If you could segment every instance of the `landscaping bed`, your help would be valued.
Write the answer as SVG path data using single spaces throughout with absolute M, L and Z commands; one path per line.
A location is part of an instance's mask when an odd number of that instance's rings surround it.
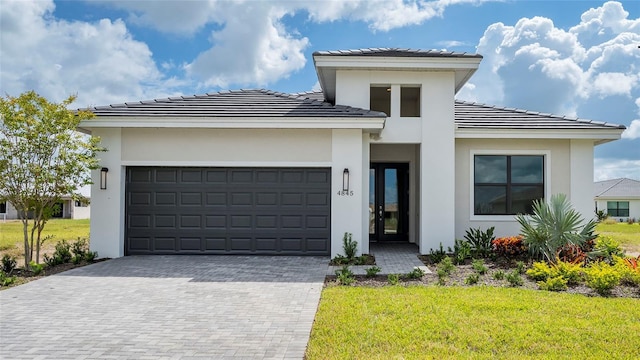
M 365 275 L 353 275 L 354 282 L 348 285 L 354 287 L 370 287 L 374 288 L 394 286 L 432 286 L 455 287 L 487 287 L 515 288 L 540 291 L 538 282 L 528 277 L 525 273 L 519 274 L 522 281 L 521 285 L 513 286 L 506 278 L 500 279 L 495 279 L 496 273 L 501 272 L 507 274 L 517 269 L 516 261 L 501 260 L 493 261 L 486 261 L 487 273 L 478 276 L 478 282 L 474 284 L 469 284 L 467 279 L 477 273 L 470 261 L 456 266 L 446 278 L 442 285 L 436 272 L 437 266 L 430 261 L 429 256 L 418 256 L 433 273 L 424 275 L 418 279 L 410 279 L 404 274 L 400 274 L 396 284 L 392 284 L 387 275 L 377 275 L 369 277 Z M 630 298 L 640 299 L 640 287 L 624 284 L 620 284 L 613 288 L 607 297 Z M 582 283 L 568 286 L 564 293 L 579 294 L 591 297 L 602 296 L 597 292 Z M 342 286 L 337 277 L 332 275 L 326 277 L 325 287 Z M 531 264 L 527 264 L 524 269 L 530 268 Z

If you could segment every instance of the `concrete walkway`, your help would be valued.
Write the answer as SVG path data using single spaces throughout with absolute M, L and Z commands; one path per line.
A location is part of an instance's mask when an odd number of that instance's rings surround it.
M 370 253 L 376 258 L 376 265 L 382 270 L 377 274 L 381 275 L 396 274 L 405 274 L 411 271 L 416 267 L 421 269 L 426 273 L 432 273 L 418 258 L 418 248 L 415 244 L 405 243 L 370 243 Z M 372 266 L 350 266 L 350 268 L 355 275 L 366 275 L 366 269 Z M 341 266 L 330 266 L 326 275 L 335 275 L 335 271 L 341 268 Z
M 72 270 L 0 292 L 0 359 L 303 359 L 327 269 L 328 257 L 176 256 L 135 256 L 116 259 Z

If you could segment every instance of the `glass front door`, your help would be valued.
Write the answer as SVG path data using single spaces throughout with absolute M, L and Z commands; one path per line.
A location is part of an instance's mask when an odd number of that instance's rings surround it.
M 380 163 L 375 163 L 370 166 L 369 182 L 370 180 L 369 213 L 369 227 L 370 241 L 407 241 L 408 239 L 408 164 Z

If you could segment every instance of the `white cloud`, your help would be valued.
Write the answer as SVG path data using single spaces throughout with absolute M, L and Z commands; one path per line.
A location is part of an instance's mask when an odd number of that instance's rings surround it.
M 209 86 L 227 87 L 231 83 L 246 85 L 255 84 L 262 86 L 286 77 L 293 72 L 303 68 L 306 62 L 303 52 L 310 43 L 306 37 L 296 37 L 286 31 L 280 21 L 285 11 L 271 7 L 268 3 L 260 2 L 252 2 L 241 8 L 234 5 L 224 9 L 225 14 L 229 14 L 223 29 L 212 33 L 213 46 L 208 50 L 198 55 L 196 59 L 186 66 L 187 73 L 203 80 L 204 85 Z
M 606 72 L 597 74 L 593 80 L 593 87 L 596 92 L 602 96 L 617 95 L 630 95 L 632 89 L 637 85 L 638 79 L 638 75 L 632 75 L 634 74 L 627 75 L 623 73 Z
M 640 160 L 623 160 L 615 158 L 596 158 L 594 164 L 594 181 L 599 181 L 617 178 L 621 178 L 625 177 L 640 180 Z
M 446 40 L 444 41 L 440 41 L 436 43 L 437 45 L 442 46 L 446 48 L 453 47 L 467 46 L 472 45 L 465 42 L 456 40 Z
M 590 98 L 622 95 L 633 97 L 640 93 L 640 53 L 637 48 L 640 38 L 640 19 L 627 19 L 628 14 L 618 2 L 607 2 L 600 8 L 587 10 L 582 16 L 581 23 L 567 30 L 556 27 L 551 19 L 539 17 L 521 19 L 513 26 L 497 23 L 490 25 L 479 42 L 477 49 L 485 58 L 473 80 L 474 90 L 467 88 L 459 96 L 485 102 L 569 115 L 575 115 L 582 104 L 588 103 Z
M 631 123 L 623 133 L 622 136 L 623 139 L 640 139 L 640 119 L 636 119 L 631 122 Z
M 22 92 L 33 89 L 53 101 L 59 101 L 74 93 L 78 95 L 76 106 L 99 105 L 156 95 L 157 87 L 166 88 L 172 81 L 163 79 L 152 58 L 152 54 L 146 44 L 133 39 L 122 21 L 103 19 L 94 23 L 61 21 L 53 18 L 52 13 L 55 7 L 51 1 L 3 1 L 0 11 L 0 30 L 2 34 L 2 55 L 0 59 L 0 74 L 1 92 L 16 96 Z

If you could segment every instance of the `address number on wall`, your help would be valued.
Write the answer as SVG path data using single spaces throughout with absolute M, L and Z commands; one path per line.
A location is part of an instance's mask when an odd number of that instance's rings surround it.
M 338 196 L 354 196 L 354 191 L 352 190 L 350 191 L 338 191 Z

